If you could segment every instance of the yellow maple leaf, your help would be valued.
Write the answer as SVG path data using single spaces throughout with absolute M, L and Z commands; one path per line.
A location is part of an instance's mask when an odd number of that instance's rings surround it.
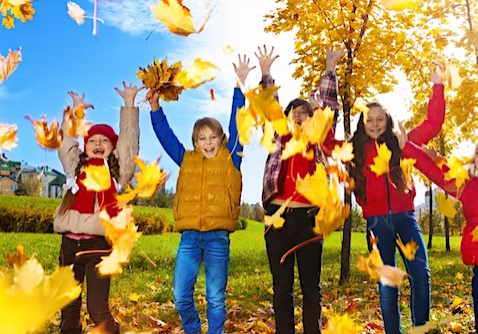
M 235 49 L 229 45 L 227 45 L 227 46 L 223 48 L 223 50 L 224 54 L 228 55 L 235 51 Z
M 87 136 L 89 128 L 92 126 L 92 122 L 90 122 L 85 120 L 85 111 L 83 105 L 81 105 L 72 110 L 69 105 L 64 111 L 64 122 L 66 123 L 67 133 L 69 137 Z
M 81 292 L 81 287 L 75 279 L 73 271 L 71 266 L 58 268 L 49 276 L 45 275 L 42 267 L 35 258 L 31 258 L 21 266 L 15 265 L 15 275 L 13 280 L 13 284 L 9 284 L 5 276 L 0 276 L 0 332 L 5 333 L 18 334 L 40 332 L 47 321 L 54 317 L 57 311 L 69 304 L 78 297 Z
M 161 62 L 154 60 L 153 64 L 149 65 L 145 68 L 140 67 L 137 73 L 137 77 L 141 80 L 144 86 L 149 89 L 146 95 L 151 97 L 155 92 L 159 92 L 159 98 L 165 101 L 173 101 L 178 100 L 180 95 L 184 89 L 182 86 L 177 86 L 173 84 L 175 76 L 181 71 L 182 67 L 181 62 L 177 62 L 170 66 L 168 64 L 167 60 L 163 59 Z
M 454 202 L 451 198 L 447 198 L 447 197 L 444 193 L 440 192 L 435 196 L 435 198 L 438 209 L 445 217 L 451 218 L 455 217 L 456 213 L 457 213 Z
M 344 142 L 341 146 L 337 145 L 336 144 L 332 153 L 332 157 L 337 160 L 339 160 L 343 162 L 347 162 L 352 160 L 354 158 L 353 149 L 353 144 L 348 142 Z
M 264 127 L 264 131 L 263 135 L 261 139 L 261 145 L 271 154 L 277 151 L 278 148 L 275 142 L 274 136 L 274 132 L 273 123 L 266 120 Z
M 138 302 L 141 297 L 142 299 L 142 295 L 138 295 L 137 293 L 130 293 L 128 299 L 135 302 Z
M 285 221 L 285 219 L 281 217 L 288 205 L 289 205 L 291 198 L 288 198 L 275 213 L 271 216 L 265 215 L 264 218 L 264 224 L 267 226 L 273 225 L 273 227 L 277 229 L 282 228 Z
M 17 135 L 17 127 L 16 125 L 12 125 L 0 124 L 0 149 L 9 151 L 15 147 L 17 146 L 16 142 L 18 139 L 16 135 Z
M 406 9 L 410 9 L 414 8 L 416 4 L 416 0 L 380 0 L 381 4 L 387 9 L 398 11 L 401 11 Z
M 459 272 L 458 271 L 455 275 L 455 279 L 456 278 L 460 280 L 462 280 L 464 277 L 463 273 Z
M 342 315 L 334 315 L 328 319 L 327 325 L 325 327 L 322 331 L 323 334 L 359 334 L 362 330 L 362 326 L 356 325 L 350 317 L 346 314 Z
M 56 149 L 61 147 L 61 143 L 63 138 L 63 133 L 61 129 L 59 129 L 59 123 L 55 119 L 52 123 L 49 129 L 46 116 L 40 120 L 34 120 L 31 116 L 27 115 L 26 118 L 30 120 L 32 123 L 35 131 L 37 143 L 42 147 L 49 149 Z
M 213 7 L 207 11 L 205 20 L 201 27 L 197 30 L 194 27 L 190 10 L 182 4 L 182 0 L 160 0 L 160 3 L 152 5 L 150 7 L 156 19 L 164 24 L 170 32 L 186 37 L 193 33 L 200 33 L 204 29 L 206 22 L 207 22 L 214 7 Z
M 18 267 L 23 266 L 21 265 L 25 264 L 29 257 L 25 254 L 23 245 L 19 244 L 17 244 L 16 248 L 17 252 L 13 253 L 11 253 L 7 252 L 6 255 L 9 266 L 14 267 L 15 264 Z
M 29 1 L 21 5 L 16 6 L 12 6 L 10 11 L 12 15 L 13 15 L 23 23 L 24 23 L 28 20 L 32 21 L 33 19 L 33 14 L 35 14 L 35 10 L 33 7 L 33 1 Z
M 457 157 L 453 155 L 448 161 L 448 167 L 450 168 L 445 175 L 445 180 L 447 181 L 455 179 L 456 188 L 460 188 L 465 182 L 465 181 L 470 179 L 469 174 L 465 167 L 466 161 Z
M 244 95 L 249 102 L 249 110 L 256 121 L 256 125 L 262 125 L 266 120 L 273 121 L 284 118 L 284 114 L 282 108 L 279 103 L 275 98 L 274 95 L 280 87 L 278 86 L 269 87 L 264 89 L 260 86 L 256 88 L 250 90 Z
M 307 135 L 303 132 L 300 137 L 297 139 L 293 137 L 285 144 L 285 148 L 283 150 L 281 154 L 281 160 L 285 160 L 297 154 L 301 153 L 306 154 L 309 142 Z
M 379 252 L 377 245 L 377 241 L 372 232 L 370 236 L 372 246 L 372 250 L 370 252 L 368 257 L 366 258 L 359 256 L 358 269 L 363 272 L 370 274 L 372 278 L 379 280 L 380 278 L 380 274 L 376 272 L 376 268 L 384 265 Z
M 445 80 L 446 80 L 449 87 L 454 90 L 457 90 L 463 81 L 463 78 L 460 76 L 458 67 L 452 64 L 447 64 L 445 71 Z
M 391 157 L 392 153 L 391 152 L 388 148 L 385 143 L 379 145 L 376 141 L 375 143 L 378 155 L 373 159 L 374 163 L 374 164 L 370 166 L 371 170 L 378 176 L 388 173 L 389 169 L 389 164 Z
M 273 128 L 277 133 L 280 136 L 284 136 L 290 133 L 290 131 L 288 125 L 288 119 L 287 119 L 284 114 L 284 117 L 279 119 L 272 120 Z
M 14 17 L 12 15 L 8 14 L 7 15 L 6 14 L 2 20 L 2 24 L 9 30 L 15 27 L 14 21 Z
M 245 143 L 250 143 L 250 137 L 253 131 L 252 127 L 255 125 L 255 120 L 251 113 L 244 107 L 242 107 L 237 110 L 236 115 L 237 131 L 238 129 L 239 141 L 243 147 Z
M 197 58 L 186 70 L 182 70 L 175 76 L 173 81 L 173 85 L 180 86 L 184 87 L 184 89 L 196 88 L 205 83 L 213 80 L 214 76 L 210 70 L 213 69 L 220 70 L 217 66 L 208 61 L 204 61 L 200 58 Z
M 302 130 L 306 133 L 308 137 L 311 144 L 322 144 L 325 140 L 328 133 L 332 125 L 334 117 L 334 111 L 328 107 L 323 110 L 319 108 L 314 110 L 313 116 L 306 119 L 301 125 Z
M 367 121 L 368 113 L 369 109 L 367 106 L 367 102 L 361 98 L 357 98 L 354 103 L 353 108 L 363 113 L 363 122 L 366 123 Z
M 314 205 L 321 208 L 326 205 L 326 201 L 328 194 L 329 189 L 326 171 L 325 172 L 325 167 L 321 164 L 316 164 L 316 170 L 312 176 L 308 174 L 302 180 L 299 176 L 296 181 L 296 190 L 303 196 L 307 199 Z
M 14 72 L 22 60 L 21 55 L 21 50 L 20 48 L 14 51 L 8 50 L 6 58 L 1 55 L 0 56 L 0 85 Z
M 471 233 L 472 235 L 472 242 L 477 242 L 478 240 L 478 227 L 477 225 Z
M 403 172 L 405 178 L 407 182 L 407 186 L 410 190 L 413 186 L 412 179 L 412 171 L 413 167 L 416 162 L 416 159 L 409 158 L 405 158 L 400 160 L 400 166 Z
M 86 166 L 83 170 L 86 174 L 86 178 L 81 181 L 88 191 L 89 190 L 99 192 L 107 190 L 111 187 L 111 178 L 109 169 L 107 165 L 104 164 L 100 166 L 92 165 Z
M 410 241 L 405 245 L 403 243 L 401 239 L 397 233 L 397 237 L 396 242 L 399 247 L 406 258 L 411 261 L 414 260 L 416 253 L 418 249 L 417 242 L 413 239 Z

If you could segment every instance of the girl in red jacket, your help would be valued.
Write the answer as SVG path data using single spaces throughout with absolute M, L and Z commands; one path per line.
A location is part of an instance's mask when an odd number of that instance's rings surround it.
M 411 298 L 410 302 L 413 325 L 418 326 L 422 325 L 429 320 L 430 306 L 430 278 L 427 254 L 422 233 L 414 215 L 414 204 L 415 190 L 414 185 L 409 189 L 405 178 L 400 166 L 401 152 L 397 138 L 393 132 L 394 124 L 390 115 L 379 103 L 373 102 L 368 105 L 367 119 L 361 114 L 355 134 L 352 139 L 355 157 L 351 164 L 350 173 L 356 184 L 354 192 L 357 202 L 362 208 L 364 217 L 367 221 L 368 234 L 372 232 L 378 239 L 378 246 L 383 262 L 387 265 L 396 266 L 396 239 L 398 235 L 405 244 L 412 240 L 417 242 L 418 250 L 415 261 L 407 260 L 400 251 L 406 269 L 411 278 Z M 409 133 L 409 140 L 419 145 L 425 144 L 438 134 L 444 121 L 445 109 L 443 78 L 438 72 L 431 72 L 433 84 L 433 94 L 428 104 L 427 117 L 423 123 Z M 398 288 L 386 286 L 379 283 L 379 291 L 383 321 L 387 334 L 401 334 L 400 314 L 398 298 L 399 293 Z M 377 155 L 376 144 L 385 144 L 392 153 L 388 174 L 377 176 L 371 168 Z M 371 245 L 367 234 L 367 240 L 370 251 Z
M 461 201 L 466 222 L 461 242 L 461 248 L 462 260 L 465 265 L 473 265 L 472 291 L 475 319 L 478 312 L 478 243 L 473 240 L 473 232 L 478 225 L 478 207 L 476 204 L 476 197 L 478 193 L 478 143 L 476 144 L 473 155 L 471 158 L 471 163 L 468 167 L 470 180 L 458 189 L 454 179 L 447 181 L 445 179 L 445 174 L 448 168 L 445 164 L 441 169 L 435 163 L 437 157 L 436 152 L 433 160 L 424 152 L 413 143 L 407 142 L 403 150 L 403 154 L 410 158 L 416 159 L 415 167 L 447 193 Z M 407 139 L 405 134 L 402 130 L 402 136 L 401 141 L 402 148 Z

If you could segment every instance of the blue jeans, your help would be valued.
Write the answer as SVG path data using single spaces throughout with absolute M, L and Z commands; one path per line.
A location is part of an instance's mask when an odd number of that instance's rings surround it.
M 431 299 L 430 294 L 430 275 L 426 248 L 422 233 L 412 211 L 380 216 L 367 217 L 367 229 L 373 232 L 378 239 L 378 246 L 383 262 L 387 265 L 396 266 L 396 249 L 398 249 L 403 260 L 408 274 L 410 275 L 411 291 L 411 296 L 410 305 L 413 325 L 418 326 L 424 325 L 429 320 Z M 398 299 L 399 293 L 398 288 L 394 288 L 383 285 L 379 282 L 379 291 L 383 321 L 384 321 L 385 330 L 387 334 L 401 334 L 401 329 L 399 303 Z M 418 248 L 415 259 L 411 261 L 406 258 L 396 244 L 397 234 L 405 245 L 412 240 L 416 241 Z M 371 243 L 367 232 L 367 242 L 370 251 L 371 249 Z
M 178 249 L 174 275 L 174 300 L 175 306 L 181 318 L 183 328 L 186 334 L 196 334 L 201 333 L 201 322 L 194 301 L 194 288 L 201 263 L 204 263 L 206 282 L 206 292 L 208 327 L 208 334 L 222 334 L 226 316 L 226 310 L 225 295 L 227 284 L 230 255 L 230 245 L 229 232 L 225 230 L 219 230 L 203 232 L 192 230 L 187 230 L 182 232 L 180 244 Z

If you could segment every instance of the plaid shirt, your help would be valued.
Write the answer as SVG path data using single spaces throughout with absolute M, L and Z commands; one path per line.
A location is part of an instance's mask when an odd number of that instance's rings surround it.
M 282 150 L 284 149 L 286 142 L 285 138 L 275 134 L 275 139 L 278 150 L 268 156 L 266 161 L 263 182 L 262 202 L 265 210 L 269 203 L 279 191 L 279 183 L 283 180 L 286 175 L 289 161 L 291 159 L 283 160 L 281 158 Z M 337 81 L 335 72 L 330 71 L 325 73 L 321 79 L 320 90 L 320 95 L 319 102 L 322 108 L 328 106 L 333 110 L 338 111 L 339 107 L 338 98 L 337 100 L 338 92 Z M 276 85 L 274 79 L 270 76 L 263 76 L 262 78 L 261 85 L 265 88 Z M 317 163 L 324 164 L 322 153 L 320 150 L 319 145 L 315 145 L 315 159 Z M 274 97 L 278 100 L 278 96 Z M 334 115 L 337 116 L 337 111 Z

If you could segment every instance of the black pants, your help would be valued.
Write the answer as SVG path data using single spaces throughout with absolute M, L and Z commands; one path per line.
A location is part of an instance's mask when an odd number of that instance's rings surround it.
M 105 333 L 119 334 L 119 327 L 110 311 L 108 302 L 110 285 L 110 277 L 104 277 L 100 276 L 96 266 L 101 260 L 101 256 L 105 256 L 109 253 L 97 254 L 88 254 L 75 257 L 76 252 L 91 250 L 107 250 L 111 248 L 104 237 L 96 237 L 91 239 L 77 240 L 63 236 L 60 252 L 60 266 L 65 266 L 72 265 L 76 280 L 82 284 L 86 275 L 87 285 L 87 308 L 91 318 L 96 325 L 103 324 Z M 81 334 L 82 330 L 80 314 L 82 302 L 81 295 L 78 298 L 63 309 L 61 313 L 61 334 Z
M 274 294 L 273 301 L 273 306 L 275 314 L 276 334 L 291 334 L 295 333 L 293 300 L 294 266 L 295 256 L 297 259 L 300 283 L 303 296 L 303 316 L 304 334 L 314 334 L 321 333 L 321 289 L 320 280 L 323 244 L 321 240 L 300 248 L 287 257 L 284 263 L 280 264 L 280 259 L 288 250 L 304 241 L 314 238 L 315 234 L 312 229 L 315 223 L 314 214 L 318 211 L 310 212 L 310 208 L 287 208 L 282 216 L 285 220 L 283 227 L 279 229 L 270 228 L 265 235 L 268 258 L 273 279 Z M 278 205 L 270 204 L 267 208 L 267 215 L 272 215 L 279 209 Z

